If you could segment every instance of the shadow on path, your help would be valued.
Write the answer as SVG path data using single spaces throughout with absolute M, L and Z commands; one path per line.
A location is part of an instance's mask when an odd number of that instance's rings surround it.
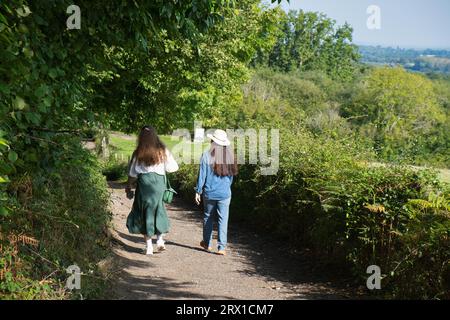
M 229 255 L 224 262 L 236 268 L 235 272 L 242 277 L 263 279 L 269 286 L 274 283 L 274 287 L 266 289 L 287 293 L 279 296 L 287 299 L 339 299 L 358 298 L 355 288 L 348 285 L 344 279 L 337 279 L 336 274 L 326 268 L 303 253 L 290 251 L 286 244 L 266 234 L 258 234 L 242 224 L 230 223 L 228 235 L 229 245 Z M 125 230 L 115 230 L 114 242 L 122 252 L 115 251 L 115 260 L 124 268 L 121 273 L 119 289 L 117 293 L 119 299 L 235 299 L 223 291 L 222 295 L 206 294 L 204 290 L 199 290 L 199 285 L 195 279 L 187 277 L 177 279 L 177 273 L 185 270 L 173 270 L 173 273 L 163 273 L 159 276 L 148 269 L 157 266 L 157 259 L 154 263 L 143 254 L 144 241 L 141 235 L 127 234 Z M 200 208 L 177 199 L 166 208 L 172 212 L 171 219 L 176 220 L 178 224 L 193 224 L 189 228 L 198 232 L 201 238 L 202 212 Z M 201 248 L 186 244 L 180 241 L 168 240 L 166 244 L 179 248 L 205 253 L 205 258 L 200 257 L 198 263 L 209 261 L 208 254 Z M 109 183 L 110 188 L 123 188 L 123 184 Z M 172 267 L 169 262 L 168 269 Z
M 230 220 L 228 235 L 230 255 L 239 256 L 241 262 L 248 267 L 244 270 L 237 271 L 246 276 L 262 276 L 269 282 L 282 282 L 285 289 L 295 292 L 291 299 L 348 299 L 363 298 L 361 294 L 357 293 L 358 289 L 351 285 L 350 279 L 341 276 L 336 271 L 324 265 L 304 252 L 293 251 L 286 243 L 267 234 L 257 233 L 244 225 L 238 225 Z M 202 207 L 187 204 L 177 199 L 172 206 L 182 213 L 172 218 L 202 224 Z M 176 211 L 171 206 L 170 211 Z M 214 229 L 218 227 L 215 222 Z M 277 290 L 283 288 L 273 288 Z
M 142 277 L 133 275 L 128 272 L 123 272 L 120 281 L 126 282 L 126 292 L 117 292 L 117 298 L 120 299 L 132 300 L 153 299 L 199 299 L 203 300 L 210 299 L 234 299 L 228 296 L 204 295 L 187 291 L 186 288 L 188 288 L 195 284 L 191 282 L 181 282 L 172 278 L 164 277 L 157 278 L 144 276 Z
M 142 236 L 126 234 L 116 230 L 116 236 L 113 237 L 113 242 L 116 246 L 116 249 L 123 249 L 132 256 L 126 257 L 115 250 L 113 252 L 115 263 L 120 271 L 120 277 L 115 295 L 116 299 L 132 300 L 155 299 L 224 299 L 228 300 L 234 298 L 229 296 L 211 295 L 212 294 L 205 295 L 193 292 L 189 289 L 197 284 L 190 281 L 179 281 L 173 278 L 149 276 L 147 271 L 157 267 L 151 260 L 143 254 L 143 249 L 139 249 L 143 244 Z M 201 249 L 177 243 L 173 241 L 166 241 L 167 244 L 197 251 L 203 251 Z M 133 246 L 125 243 L 125 241 L 132 242 Z M 158 253 L 155 252 L 154 258 Z
M 130 235 L 119 231 L 115 231 L 121 238 L 141 245 L 143 244 L 143 240 L 142 236 Z M 204 250 L 198 247 L 195 247 L 175 242 L 170 240 L 166 240 L 165 242 L 167 245 L 171 245 L 188 249 L 196 251 L 205 252 Z M 138 249 L 134 247 L 125 244 L 117 239 L 112 240 L 121 246 L 129 252 L 142 253 L 143 251 L 142 249 Z M 155 243 L 155 239 L 153 239 L 153 243 Z

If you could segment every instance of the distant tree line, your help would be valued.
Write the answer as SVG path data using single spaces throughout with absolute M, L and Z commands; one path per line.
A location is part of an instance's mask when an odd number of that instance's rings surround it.
M 399 65 L 409 70 L 426 73 L 433 72 L 450 73 L 450 51 L 446 50 L 437 50 L 431 49 L 421 50 L 374 46 L 359 46 L 359 52 L 361 56 L 361 62 L 365 63 L 374 64 Z

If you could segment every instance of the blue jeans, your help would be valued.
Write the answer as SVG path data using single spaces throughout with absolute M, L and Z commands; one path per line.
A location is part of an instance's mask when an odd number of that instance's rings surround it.
M 213 226 L 214 215 L 217 211 L 218 219 L 218 250 L 225 250 L 227 243 L 227 234 L 229 211 L 229 206 L 231 201 L 231 197 L 223 200 L 211 200 L 204 198 L 204 210 L 203 233 L 203 240 L 205 244 L 209 247 L 212 240 Z

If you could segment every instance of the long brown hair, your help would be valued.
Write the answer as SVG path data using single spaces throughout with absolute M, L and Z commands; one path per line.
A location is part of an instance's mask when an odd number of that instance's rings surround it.
M 166 147 L 163 143 L 158 136 L 156 131 L 153 127 L 149 126 L 144 126 L 141 130 L 138 139 L 138 145 L 134 153 L 137 163 L 141 163 L 149 166 L 159 164 L 166 161 L 166 155 L 165 151 Z
M 234 154 L 230 146 L 221 146 L 212 141 L 210 152 L 211 156 L 211 163 L 214 173 L 219 176 L 234 176 L 238 174 L 238 167 L 236 159 L 237 158 Z

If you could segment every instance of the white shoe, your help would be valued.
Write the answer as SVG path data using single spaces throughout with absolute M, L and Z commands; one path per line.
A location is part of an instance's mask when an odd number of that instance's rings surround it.
M 158 251 L 162 251 L 166 250 L 165 243 L 162 239 L 161 241 L 157 241 L 157 249 Z
M 148 255 L 153 255 L 153 246 L 151 238 L 150 240 L 147 240 L 146 253 Z

